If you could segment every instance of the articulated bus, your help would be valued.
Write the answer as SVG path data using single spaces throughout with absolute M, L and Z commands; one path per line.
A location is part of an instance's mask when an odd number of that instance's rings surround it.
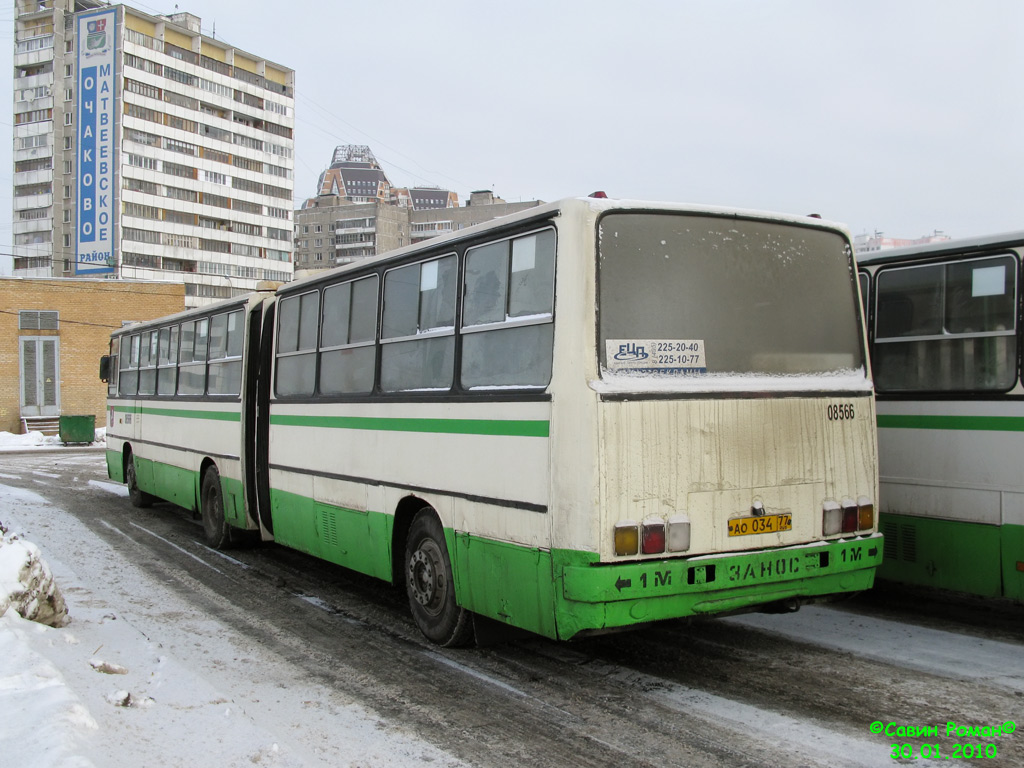
M 108 475 L 127 484 L 135 505 L 163 498 L 198 514 L 212 548 L 250 537 L 278 543 L 404 587 L 416 623 L 426 637 L 442 646 L 469 642 L 477 615 L 559 640 L 666 619 L 752 610 L 780 611 L 870 588 L 883 550 L 874 510 L 877 486 L 874 400 L 850 240 L 842 229 L 818 219 L 689 206 L 584 198 L 552 203 L 244 297 L 116 331 L 110 341 Z
M 979 595 L 1024 600 L 1024 389 L 1021 379 L 1021 317 L 1021 262 L 1024 255 L 1024 231 L 986 237 L 939 242 L 858 256 L 862 294 L 869 319 L 869 337 L 877 397 L 880 480 L 879 514 L 886 543 L 879 578 Z

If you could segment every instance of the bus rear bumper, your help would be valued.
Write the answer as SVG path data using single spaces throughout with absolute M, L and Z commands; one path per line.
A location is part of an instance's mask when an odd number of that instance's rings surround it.
M 882 560 L 882 534 L 877 534 L 762 551 L 620 564 L 575 564 L 562 567 L 562 589 L 557 621 L 559 637 L 566 639 L 581 632 L 619 628 L 652 621 L 699 615 L 717 615 L 788 603 L 793 605 L 816 598 L 848 594 L 871 588 L 875 573 Z

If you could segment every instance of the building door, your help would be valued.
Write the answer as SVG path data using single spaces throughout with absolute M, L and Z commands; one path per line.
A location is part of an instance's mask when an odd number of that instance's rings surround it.
M 26 418 L 39 417 L 56 417 L 60 415 L 58 363 L 59 342 L 57 337 L 20 337 L 21 402 L 21 415 Z

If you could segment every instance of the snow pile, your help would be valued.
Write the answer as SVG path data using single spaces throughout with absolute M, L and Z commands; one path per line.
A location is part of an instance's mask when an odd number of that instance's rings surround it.
M 95 764 L 82 755 L 81 740 L 84 734 L 97 729 L 96 721 L 71 688 L 57 667 L 31 647 L 41 633 L 51 633 L 55 630 L 22 619 L 13 611 L 7 611 L 0 619 L 0 702 L 0 711 L 5 713 L 0 728 L 0 741 L 4 744 L 5 760 L 21 768 L 91 768 Z
M 49 568 L 36 545 L 9 533 L 0 522 L 0 677 L 0 711 L 5 713 L 0 728 L 0 739 L 7 757 L 21 768 L 91 768 L 94 764 L 81 755 L 79 740 L 83 730 L 95 730 L 98 724 L 68 685 L 58 668 L 32 648 L 33 640 L 41 633 L 51 633 L 68 622 L 65 602 Z
M 25 619 L 55 627 L 63 626 L 67 620 L 66 604 L 49 568 L 36 545 L 14 535 L 10 535 L 0 521 L 0 617 L 10 608 Z
M 0 449 L 20 449 L 53 446 L 58 446 L 62 444 L 58 436 L 46 436 L 43 432 L 34 431 L 24 434 L 15 434 L 7 432 L 0 432 Z
M 58 435 L 48 436 L 41 432 L 34 431 L 23 434 L 16 434 L 0 431 L 0 451 L 8 451 L 47 448 L 58 448 L 64 445 Z M 106 427 L 95 428 L 93 445 L 105 446 L 106 438 Z

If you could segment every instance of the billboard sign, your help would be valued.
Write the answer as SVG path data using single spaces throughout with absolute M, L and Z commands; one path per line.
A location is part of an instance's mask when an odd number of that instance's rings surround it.
M 77 126 L 77 223 L 75 269 L 76 274 L 102 274 L 115 272 L 114 235 L 114 167 L 116 101 L 115 94 L 116 8 L 77 16 L 77 91 L 78 95 Z

